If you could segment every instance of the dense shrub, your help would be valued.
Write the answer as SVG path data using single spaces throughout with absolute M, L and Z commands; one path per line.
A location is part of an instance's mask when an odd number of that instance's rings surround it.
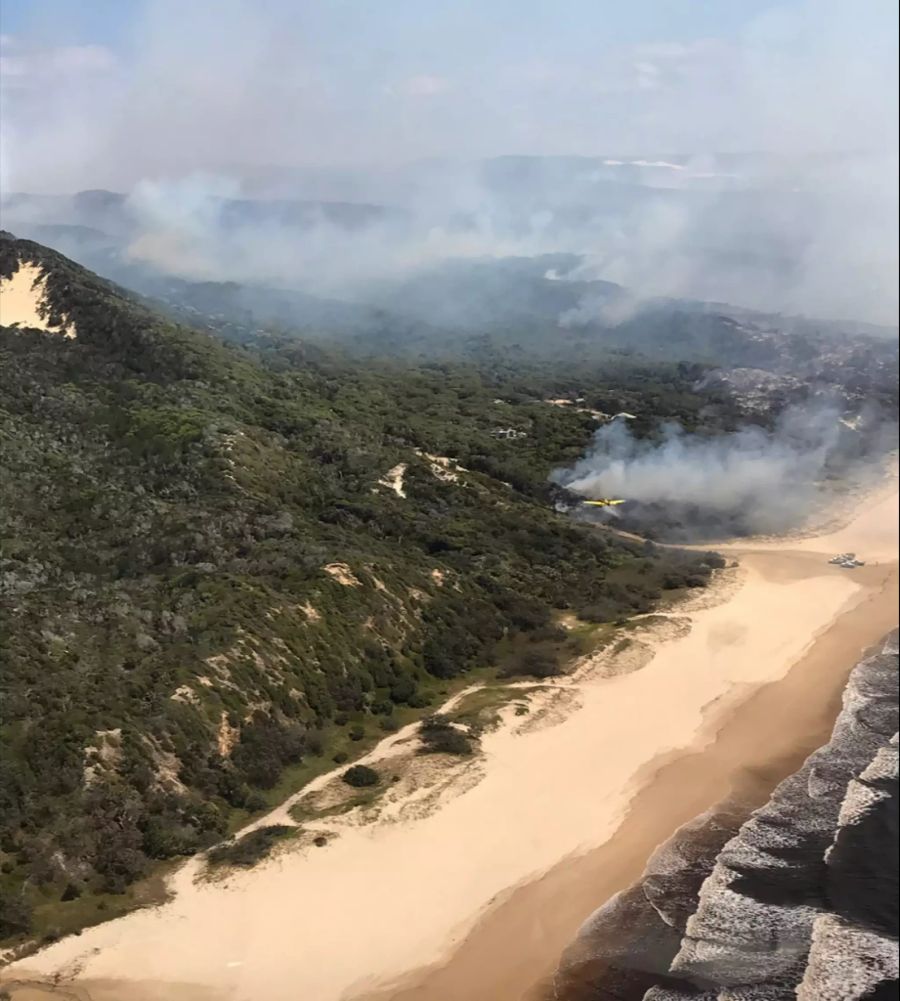
M 6 938 L 26 934 L 31 930 L 32 910 L 21 894 L 5 893 L 0 898 L 0 938 Z
M 419 733 L 422 744 L 421 749 L 423 753 L 443 753 L 462 756 L 471 754 L 473 750 L 473 745 L 467 734 L 440 715 L 434 715 L 421 722 L 419 729 Z
M 519 659 L 516 672 L 538 678 L 548 678 L 561 673 L 560 666 L 557 658 L 552 652 L 539 649 L 531 649 L 524 652 Z
M 360 788 L 373 786 L 378 784 L 379 778 L 377 771 L 365 765 L 360 764 L 353 766 L 343 773 L 342 777 L 342 781 L 355 788 Z
M 244 867 L 251 867 L 268 855 L 272 848 L 278 841 L 297 833 L 297 828 L 285 825 L 272 825 L 255 829 L 237 840 L 227 842 L 215 847 L 208 852 L 207 857 L 209 864 L 215 867 L 229 865 Z

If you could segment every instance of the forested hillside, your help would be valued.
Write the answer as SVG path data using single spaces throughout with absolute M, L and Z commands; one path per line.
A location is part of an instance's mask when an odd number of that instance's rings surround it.
M 287 769 L 295 776 L 425 710 L 449 680 L 477 668 L 560 670 L 582 649 L 556 622 L 564 608 L 591 622 L 613 622 L 651 607 L 664 591 L 703 584 L 715 559 L 631 544 L 556 514 L 547 472 L 581 454 L 597 422 L 590 409 L 635 409 L 648 424 L 661 416 L 728 426 L 737 413 L 728 398 L 695 391 L 696 371 L 636 362 L 539 369 L 489 346 L 469 364 L 353 361 L 297 340 L 270 339 L 253 348 L 233 348 L 163 318 L 147 304 L 42 246 L 2 235 L 0 277 L 11 278 L 25 262 L 41 269 L 48 322 L 73 328 L 75 337 L 33 329 L 0 327 L 0 407 L 3 622 L 0 737 L 0 938 L 10 938 L 77 920 L 92 920 L 157 861 L 190 853 L 219 839 L 240 818 L 264 806 Z M 580 406 L 553 406 L 548 398 L 578 392 Z

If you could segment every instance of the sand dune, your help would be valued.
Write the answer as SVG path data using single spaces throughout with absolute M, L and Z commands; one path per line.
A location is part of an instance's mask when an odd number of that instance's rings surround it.
M 21 264 L 18 269 L 11 277 L 0 279 L 0 325 L 28 327 L 61 334 L 69 338 L 76 338 L 76 332 L 73 324 L 53 325 L 48 322 L 44 314 L 46 294 L 44 275 L 40 268 L 31 264 Z
M 172 902 L 83 932 L 9 968 L 6 980 L 57 977 L 91 1001 L 252 1001 L 334 1001 L 376 991 L 411 970 L 436 963 L 434 968 L 381 996 L 437 1001 L 516 998 L 550 968 L 581 918 L 600 903 L 605 878 L 612 892 L 630 880 L 654 846 L 685 820 L 715 802 L 747 765 L 806 749 L 815 727 L 828 729 L 836 711 L 835 695 L 861 652 L 896 622 L 897 492 L 893 490 L 862 506 L 848 526 L 819 538 L 739 550 L 741 570 L 719 601 L 677 613 L 691 622 L 658 643 L 645 667 L 627 674 L 585 670 L 568 687 L 566 703 L 535 726 L 541 705 L 536 703 L 525 727 L 514 717 L 484 738 L 479 780 L 416 819 L 357 826 L 346 820 L 327 847 L 297 850 L 218 884 L 193 884 L 193 862 L 178 873 Z M 835 550 L 853 550 L 870 564 L 853 572 L 826 564 Z M 666 770 L 694 762 L 669 791 L 657 785 Z M 16 1001 L 41 997 L 33 983 Z M 663 789 L 648 805 L 648 791 Z M 634 826 L 624 844 L 619 834 Z M 645 821 L 634 820 L 641 804 Z

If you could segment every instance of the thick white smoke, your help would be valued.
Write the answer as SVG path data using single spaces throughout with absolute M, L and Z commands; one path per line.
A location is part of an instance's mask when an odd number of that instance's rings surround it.
M 578 279 L 599 278 L 624 285 L 639 299 L 665 296 L 712 300 L 767 311 L 897 324 L 897 4 L 882 0 L 855 5 L 837 0 L 787 0 L 779 4 L 686 5 L 691 15 L 673 19 L 671 3 L 655 0 L 607 12 L 604 5 L 536 5 L 499 32 L 497 4 L 431 4 L 427 17 L 410 17 L 404 5 L 252 3 L 247 0 L 187 4 L 170 0 L 123 4 L 122 35 L 114 45 L 87 6 L 35 0 L 7 18 L 0 41 L 0 186 L 5 194 L 108 188 L 133 192 L 130 259 L 179 277 L 252 282 L 360 299 L 362 283 L 398 278 L 444 258 L 572 253 L 586 260 Z M 380 205 L 386 213 L 348 231 L 325 216 L 300 228 L 272 210 L 257 218 L 221 218 L 221 192 L 239 188 L 245 197 Z M 610 322 L 606 303 L 588 296 L 574 308 L 560 307 L 564 328 Z M 23 217 L 4 205 L 5 227 L 17 231 Z M 42 223 L 64 223 L 50 211 Z
M 655 440 L 640 440 L 634 437 L 624 421 L 616 420 L 597 431 L 591 449 L 573 468 L 555 471 L 552 479 L 572 492 L 586 498 L 617 497 L 647 505 L 670 505 L 674 511 L 695 510 L 694 517 L 721 524 L 733 517 L 756 531 L 776 531 L 794 524 L 810 511 L 818 491 L 818 484 L 843 434 L 853 433 L 841 424 L 838 410 L 828 405 L 811 408 L 794 408 L 785 412 L 773 433 L 754 426 L 711 437 L 688 434 L 677 424 L 666 424 Z
M 578 281 L 601 279 L 626 286 L 635 298 L 666 297 L 712 300 L 765 311 L 894 325 L 898 314 L 897 156 L 869 153 L 845 156 L 771 160 L 741 175 L 742 190 L 693 190 L 688 197 L 646 197 L 617 219 L 569 248 L 583 250 L 583 264 L 563 278 Z M 560 327 L 575 327 L 610 323 L 607 304 L 588 293 L 576 307 L 559 315 Z
M 123 213 L 130 230 L 125 254 L 128 259 L 189 280 L 226 280 L 313 291 L 318 294 L 352 299 L 369 282 L 397 278 L 449 258 L 511 255 L 524 249 L 530 253 L 542 249 L 537 241 L 527 243 L 495 232 L 488 219 L 484 226 L 455 231 L 446 225 L 445 206 L 417 203 L 415 212 L 365 204 L 346 206 L 373 213 L 352 226 L 329 219 L 323 206 L 310 205 L 301 223 L 290 215 L 291 206 L 271 201 L 245 202 L 251 210 L 245 217 L 235 217 L 232 210 L 242 188 L 233 178 L 196 173 L 173 181 L 142 181 L 130 194 Z

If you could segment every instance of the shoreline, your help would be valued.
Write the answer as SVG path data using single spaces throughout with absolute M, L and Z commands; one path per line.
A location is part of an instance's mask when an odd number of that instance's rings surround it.
M 783 679 L 761 686 L 732 708 L 718 709 L 692 750 L 665 753 L 634 777 L 634 793 L 621 824 L 610 839 L 580 856 L 563 860 L 544 874 L 513 887 L 482 915 L 460 946 L 440 964 L 409 973 L 380 990 L 354 996 L 353 1001 L 442 1001 L 458 997 L 473 1001 L 542 1001 L 559 958 L 589 915 L 617 892 L 635 884 L 653 851 L 684 825 L 735 795 L 752 809 L 763 804 L 779 782 L 797 770 L 810 754 L 828 741 L 839 711 L 848 675 L 864 655 L 874 650 L 896 624 L 897 566 L 890 571 L 883 588 L 838 616 Z M 849 631 L 860 622 L 877 635 L 860 648 Z M 811 679 L 816 678 L 815 699 L 795 702 L 796 695 L 808 696 Z M 765 750 L 747 758 L 746 749 L 765 742 Z M 882 607 L 873 622 L 874 602 Z
M 137 912 L 61 941 L 8 967 L 0 977 L 16 1001 L 32 1001 L 61 995 L 100 1001 L 225 1001 L 371 998 L 424 1001 L 516 999 L 550 971 L 583 918 L 639 874 L 651 851 L 679 826 L 722 798 L 712 794 L 755 767 L 777 772 L 780 762 L 807 756 L 837 714 L 837 696 L 860 653 L 896 625 L 896 487 L 890 497 L 863 503 L 851 524 L 828 536 L 730 547 L 742 561 L 741 579 L 720 603 L 673 609 L 665 618 L 691 627 L 653 639 L 650 660 L 628 673 L 572 679 L 573 700 L 538 726 L 518 728 L 505 713 L 503 727 L 487 734 L 474 782 L 450 787 L 436 810 L 367 825 L 336 823 L 341 835 L 324 849 L 286 853 L 214 885 L 192 883 L 193 859 L 176 873 L 174 899 L 158 908 Z M 825 564 L 837 541 L 850 539 L 869 566 L 851 573 Z M 689 779 L 663 779 L 688 766 L 702 770 Z M 759 735 L 781 712 L 780 729 L 762 741 Z M 274 822 L 273 812 L 250 826 Z

